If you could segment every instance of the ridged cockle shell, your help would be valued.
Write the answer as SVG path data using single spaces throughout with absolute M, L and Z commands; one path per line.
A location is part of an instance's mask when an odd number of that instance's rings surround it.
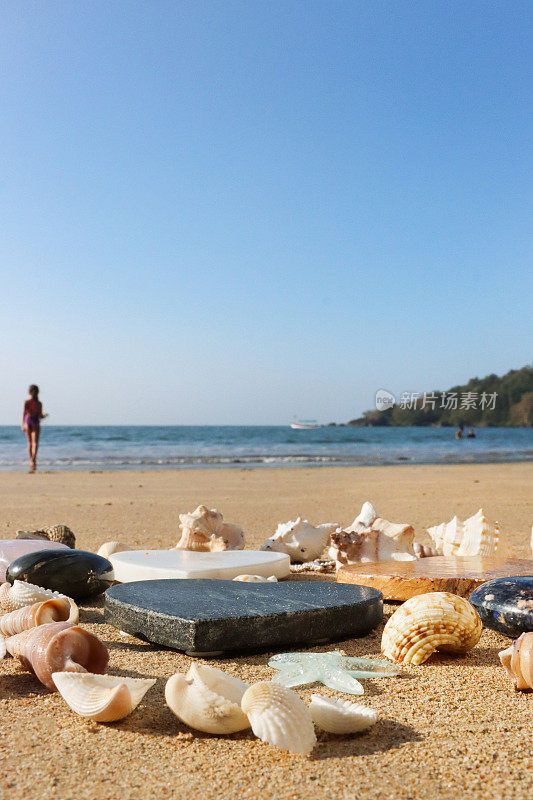
M 27 630 L 11 637 L 6 640 L 6 646 L 9 653 L 19 659 L 23 665 L 32 670 L 40 681 L 51 690 L 56 690 L 52 676 L 53 672 L 87 672 L 104 673 L 109 659 L 107 647 L 93 634 L 79 626 L 66 622 L 55 622 Z
M 0 633 L 5 636 L 15 635 L 31 628 L 54 622 L 68 622 L 74 624 L 78 623 L 79 615 L 78 608 L 74 602 L 68 598 L 57 597 L 15 610 L 0 617 Z
M 241 708 L 248 717 L 253 731 L 257 737 L 283 750 L 298 754 L 309 755 L 316 742 L 313 724 L 310 712 L 297 693 L 283 686 L 267 681 L 261 681 L 251 686 L 242 697 Z
M 377 722 L 378 716 L 374 710 L 363 705 L 346 700 L 330 698 L 320 694 L 311 694 L 310 712 L 313 722 L 320 728 L 330 733 L 345 734 L 360 732 L 372 726 Z
M 58 691 L 69 706 L 73 711 L 83 717 L 92 719 L 99 722 L 112 722 L 123 718 L 131 713 L 137 707 L 148 690 L 156 683 L 156 679 L 142 679 L 96 674 L 92 673 L 54 672 L 52 678 Z
M 400 606 L 391 616 L 385 626 L 382 637 L 381 650 L 386 657 L 397 663 L 419 665 L 426 661 L 436 650 L 454 653 L 465 653 L 474 647 L 480 638 L 482 630 L 481 620 L 476 610 L 467 600 L 447 592 L 432 592 L 412 597 Z
M 15 580 L 12 585 L 8 581 L 0 585 L 0 607 L 4 613 L 8 612 L 52 598 L 62 598 L 66 595 L 20 580 Z
M 240 705 L 241 699 L 248 687 L 247 683 L 220 670 L 206 665 L 192 664 L 186 675 L 177 673 L 168 680 L 165 689 L 165 698 L 168 706 L 179 719 L 192 728 L 214 734 L 228 734 L 248 728 L 250 724 Z

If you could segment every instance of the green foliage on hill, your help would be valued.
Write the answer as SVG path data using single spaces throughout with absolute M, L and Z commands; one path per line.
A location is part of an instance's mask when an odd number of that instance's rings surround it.
M 347 425 L 360 426 L 426 426 L 430 425 L 449 426 L 510 426 L 529 427 L 533 426 L 533 366 L 526 366 L 519 370 L 512 370 L 502 377 L 492 374 L 482 379 L 472 378 L 467 384 L 453 387 L 445 392 L 435 391 L 427 393 L 417 398 L 397 398 L 397 403 L 390 409 L 383 411 L 373 410 L 364 412 L 361 418 L 350 421 Z

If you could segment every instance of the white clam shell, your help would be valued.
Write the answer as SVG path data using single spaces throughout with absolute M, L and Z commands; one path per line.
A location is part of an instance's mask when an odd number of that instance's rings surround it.
M 309 755 L 316 742 L 313 724 L 309 710 L 297 693 L 285 687 L 270 681 L 261 681 L 251 686 L 245 693 L 241 702 L 241 708 L 247 715 L 253 731 L 257 737 L 281 749 L 297 754 Z
M 0 587 L 0 607 L 3 613 L 16 610 L 20 608 L 53 598 L 64 598 L 65 596 L 58 592 L 43 588 L 39 586 L 19 580 L 15 580 L 12 586 L 9 582 L 3 583 Z
M 220 670 L 206 665 L 192 664 L 186 675 L 177 673 L 168 680 L 165 689 L 165 698 L 168 706 L 178 718 L 190 727 L 204 732 L 216 734 L 229 734 L 248 728 L 250 724 L 247 717 L 241 709 L 240 702 L 249 685 L 243 681 Z
M 131 551 L 133 548 L 127 544 L 117 541 L 109 541 L 102 544 L 98 550 L 97 554 L 105 558 L 107 558 L 115 553 L 129 551 Z
M 148 690 L 156 683 L 156 679 L 142 679 L 87 673 L 61 672 L 54 672 L 52 676 L 54 683 L 62 697 L 73 711 L 83 717 L 88 718 L 101 722 L 112 722 L 123 718 L 131 713 L 139 704 Z
M 313 722 L 320 728 L 330 733 L 341 734 L 357 733 L 369 728 L 377 722 L 378 716 L 375 711 L 361 704 L 346 700 L 330 698 L 324 695 L 311 694 L 310 712 Z
M 267 578 L 257 575 L 245 574 L 241 574 L 232 579 L 235 581 L 248 582 L 277 582 L 277 578 L 275 576 L 271 576 Z

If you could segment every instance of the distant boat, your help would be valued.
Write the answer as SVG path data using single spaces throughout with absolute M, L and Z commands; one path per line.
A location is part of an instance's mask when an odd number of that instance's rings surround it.
M 290 428 L 300 430 L 315 429 L 321 427 L 316 420 L 297 420 L 290 423 Z

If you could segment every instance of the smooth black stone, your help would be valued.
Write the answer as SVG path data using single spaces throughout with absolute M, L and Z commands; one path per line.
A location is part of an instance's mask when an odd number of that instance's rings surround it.
M 298 643 L 314 643 L 366 635 L 381 622 L 383 614 L 382 593 L 372 588 L 316 581 L 253 583 L 208 579 L 171 579 L 134 582 L 116 585 L 106 591 L 104 611 L 106 622 L 145 641 L 196 654 L 216 654 L 224 652 L 290 647 Z
M 76 600 L 88 598 L 101 594 L 113 584 L 114 576 L 112 564 L 106 559 L 94 553 L 78 550 L 46 550 L 42 549 L 19 557 L 10 564 L 6 572 L 6 580 L 12 583 L 17 579 L 60 592 Z
M 485 626 L 500 632 L 512 638 L 518 637 L 521 633 L 533 631 L 533 576 L 516 576 L 489 581 L 478 587 L 470 596 L 469 601 L 477 610 Z

